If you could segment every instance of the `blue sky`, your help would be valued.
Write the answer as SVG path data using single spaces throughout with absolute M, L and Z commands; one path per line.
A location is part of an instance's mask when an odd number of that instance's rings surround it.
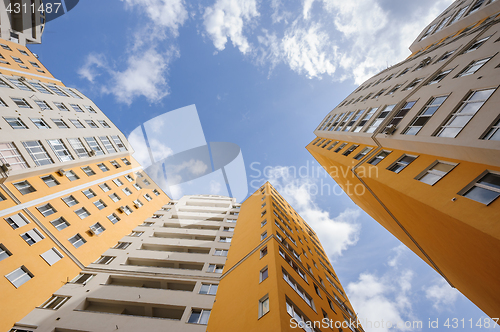
M 126 135 L 139 125 L 168 111 L 195 104 L 208 142 L 231 142 L 241 146 L 251 192 L 253 180 L 270 180 L 282 193 L 319 234 L 345 289 L 359 316 L 374 321 L 423 321 L 423 331 L 436 330 L 428 327 L 428 321 L 438 318 L 441 331 L 446 318 L 473 319 L 474 327 L 465 330 L 484 330 L 475 326 L 477 319 L 487 317 L 461 294 L 447 286 L 435 272 L 342 194 L 318 193 L 306 189 L 316 186 L 333 189 L 336 182 L 317 171 L 319 166 L 304 148 L 314 138 L 313 131 L 326 114 L 368 77 L 410 55 L 407 47 L 426 25 L 453 1 L 449 0 L 402 1 L 398 0 L 269 0 L 203 0 L 196 2 L 177 0 L 85 0 L 67 14 L 46 25 L 42 44 L 30 47 L 50 71 L 67 85 L 77 88 L 91 98 Z M 286 171 L 308 167 L 304 177 Z M 376 329 L 365 325 L 367 331 L 388 331 L 385 327 Z

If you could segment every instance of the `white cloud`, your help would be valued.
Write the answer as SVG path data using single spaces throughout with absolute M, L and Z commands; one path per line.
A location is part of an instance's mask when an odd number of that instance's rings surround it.
M 251 52 L 251 46 L 243 32 L 245 25 L 250 23 L 255 18 L 259 16 L 256 0 L 217 0 L 213 6 L 206 8 L 203 16 L 205 29 L 209 36 L 212 40 L 216 49 L 220 51 L 224 50 L 229 38 L 233 45 L 239 49 L 244 54 Z
M 152 22 L 152 23 L 158 27 L 168 28 L 174 36 L 178 36 L 178 30 L 180 26 L 182 26 L 188 17 L 188 13 L 185 7 L 183 0 L 123 0 L 130 10 L 138 10 L 145 13 Z
M 86 61 L 82 67 L 77 70 L 79 76 L 90 81 L 92 83 L 94 83 L 95 78 L 101 75 L 101 72 L 97 69 L 106 68 L 107 66 L 107 61 L 104 55 L 102 54 L 91 53 L 87 57 Z
M 410 271 L 406 271 L 395 278 L 392 274 L 391 278 L 379 278 L 373 274 L 365 273 L 360 275 L 358 281 L 349 283 L 346 289 L 352 304 L 358 313 L 358 316 L 365 331 L 388 332 L 393 325 L 393 329 L 399 331 L 412 330 L 404 328 L 404 322 L 408 320 L 411 315 L 411 306 L 409 301 L 408 294 L 411 288 L 411 279 L 414 274 Z M 399 328 L 394 328 L 399 323 Z
M 200 175 L 204 174 L 208 167 L 203 161 L 199 160 L 191 159 L 191 160 L 184 162 L 180 165 L 176 166 L 173 172 L 178 173 L 184 170 L 187 170 L 194 175 Z
M 172 155 L 173 155 L 173 150 L 169 147 L 165 145 L 161 142 L 155 138 L 150 138 L 149 140 L 149 144 L 153 159 L 155 162 L 159 162 Z
M 399 261 L 404 254 L 409 252 L 409 250 L 405 245 L 401 243 L 399 246 L 392 249 L 395 253 L 395 256 L 393 257 L 388 261 L 388 265 L 391 267 L 397 267 L 399 263 Z
M 302 217 L 316 232 L 328 256 L 335 256 L 340 255 L 351 246 L 357 244 L 360 227 L 356 222 L 359 215 L 359 211 L 347 209 L 332 219 L 328 212 L 320 209 L 314 202 L 314 192 L 315 184 L 314 179 L 308 178 L 297 179 L 293 177 L 286 167 L 277 166 L 266 172 L 269 176 L 268 180 L 284 197 L 297 211 Z
M 310 12 L 312 5 L 314 1 L 315 0 L 303 0 L 303 16 L 306 20 L 310 18 Z
M 213 180 L 211 180 L 210 183 L 210 193 L 214 195 L 216 195 L 220 193 L 221 191 L 221 187 L 222 187 L 221 183 Z
M 287 24 L 287 18 L 291 16 L 291 12 L 284 10 L 284 5 L 281 0 L 271 0 L 271 8 L 273 11 L 271 16 L 273 24 L 274 23 L 279 23 L 282 21 Z
M 439 311 L 442 311 L 446 309 L 453 312 L 453 306 L 459 295 L 459 291 L 451 287 L 444 279 L 441 279 L 431 286 L 427 288 L 424 287 L 426 298 L 433 302 L 433 307 Z

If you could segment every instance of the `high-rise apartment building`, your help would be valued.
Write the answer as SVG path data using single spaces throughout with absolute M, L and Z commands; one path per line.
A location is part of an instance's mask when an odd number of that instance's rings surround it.
M 353 330 L 362 331 L 355 323 L 356 315 L 315 233 L 270 184 L 266 183 L 240 205 L 233 198 L 211 195 L 185 196 L 177 201 L 170 201 L 87 267 L 74 279 L 47 297 L 46 301 L 17 323 L 12 331 L 25 332 L 139 331 L 145 328 L 149 331 L 295 331 L 299 327 L 308 332 Z M 326 321 L 333 327 L 326 327 Z
M 0 331 L 5 331 L 77 274 L 143 220 L 170 200 L 142 170 L 141 166 L 130 156 L 132 152 L 125 137 L 91 100 L 75 89 L 68 87 L 52 76 L 24 43 L 40 41 L 41 25 L 26 25 L 26 17 L 12 13 L 7 15 L 6 4 L 26 3 L 30 1 L 5 1 L 0 3 L 1 38 L 0 45 L 0 292 L 5 300 L 0 305 Z M 12 27 L 7 27 L 10 19 Z M 37 15 L 33 22 L 40 19 Z
M 328 114 L 314 132 L 317 137 L 306 147 L 310 152 L 352 199 L 357 204 L 431 266 L 449 282 L 491 317 L 497 317 L 500 310 L 500 255 L 500 199 L 500 111 L 498 107 L 500 103 L 500 55 L 500 1 L 484 0 L 456 1 L 424 29 L 410 47 L 412 54 L 405 60 L 384 70 L 366 81 Z

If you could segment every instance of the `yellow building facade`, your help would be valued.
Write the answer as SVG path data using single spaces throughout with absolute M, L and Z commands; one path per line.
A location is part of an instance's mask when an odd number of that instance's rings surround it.
M 224 270 L 220 280 L 214 305 L 208 322 L 207 331 L 293 331 L 301 328 L 306 331 L 337 331 L 343 330 L 362 331 L 362 327 L 357 325 L 357 317 L 315 233 L 309 226 L 268 182 L 243 202 Z
M 47 299 L 53 292 L 72 279 L 86 266 L 98 259 L 103 252 L 169 201 L 168 197 L 158 188 L 131 156 L 133 152 L 124 136 L 91 100 L 78 91 L 67 87 L 51 75 L 26 46 L 7 40 L 0 39 L 0 168 L 0 292 L 6 300 L 0 306 L 0 331 L 7 331 L 19 320 Z
M 497 106 L 500 102 L 498 49 L 500 37 L 500 2 L 480 1 L 456 1 L 422 31 L 410 48 L 413 53 L 410 57 L 367 80 L 326 116 L 315 131 L 317 137 L 307 146 L 308 150 L 357 205 L 363 209 L 431 266 L 443 277 L 491 317 L 497 317 L 500 311 L 500 301 L 496 295 L 500 293 L 499 269 L 500 257 L 500 202 L 497 198 L 500 194 L 500 113 Z

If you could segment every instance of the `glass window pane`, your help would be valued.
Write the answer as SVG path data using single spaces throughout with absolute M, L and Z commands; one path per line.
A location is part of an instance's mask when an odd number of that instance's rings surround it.
M 499 196 L 500 196 L 500 193 L 496 192 L 490 190 L 475 186 L 463 195 L 466 197 L 485 204 L 489 204 Z

